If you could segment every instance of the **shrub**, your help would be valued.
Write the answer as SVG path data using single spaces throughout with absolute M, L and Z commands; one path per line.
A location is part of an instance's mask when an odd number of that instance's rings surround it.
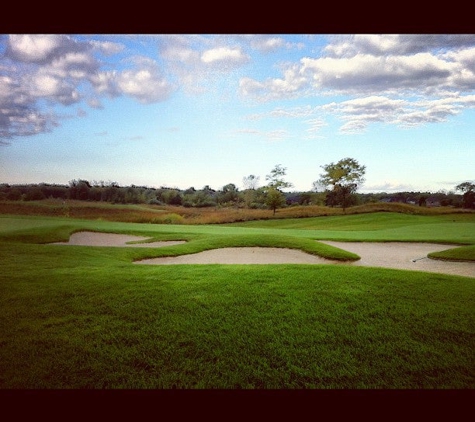
M 164 216 L 164 222 L 167 224 L 179 224 L 183 223 L 184 219 L 182 216 L 175 213 L 171 213 Z
M 46 199 L 44 194 L 40 188 L 34 188 L 30 190 L 25 194 L 25 201 L 40 200 Z
M 184 221 L 184 217 L 175 213 L 169 213 L 171 214 L 166 214 L 166 215 L 151 219 L 149 223 L 156 224 L 182 224 Z

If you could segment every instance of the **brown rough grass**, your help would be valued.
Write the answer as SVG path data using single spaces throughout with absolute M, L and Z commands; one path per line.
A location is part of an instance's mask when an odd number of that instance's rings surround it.
M 40 201 L 0 201 L 0 214 L 21 215 L 34 215 L 125 222 L 167 224 L 218 224 L 257 220 L 297 218 L 378 212 L 396 212 L 412 214 L 431 215 L 454 213 L 469 213 L 475 211 L 448 207 L 421 207 L 412 205 L 395 203 L 374 203 L 351 207 L 346 209 L 312 205 L 304 206 L 292 206 L 278 209 L 274 216 L 272 210 L 233 208 L 219 208 L 215 207 L 203 208 L 190 208 L 174 206 L 162 206 L 141 204 L 137 205 L 122 205 L 99 202 L 93 202 L 74 200 L 61 201 L 48 199 Z

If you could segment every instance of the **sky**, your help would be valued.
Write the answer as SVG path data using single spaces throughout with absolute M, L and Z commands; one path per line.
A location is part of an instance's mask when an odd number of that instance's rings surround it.
M 72 180 L 115 182 L 122 186 L 168 187 L 181 189 L 210 187 L 217 190 L 230 183 L 243 190 L 243 178 L 252 175 L 259 177 L 259 187 L 267 184 L 266 177 L 277 164 L 287 169 L 285 179 L 294 186 L 287 191 L 310 191 L 323 172 L 322 166 L 352 157 L 367 169 L 360 192 L 451 191 L 460 183 L 475 180 L 475 34 L 152 34 L 0 34 L 0 183 L 16 184 L 31 183 L 67 184 Z

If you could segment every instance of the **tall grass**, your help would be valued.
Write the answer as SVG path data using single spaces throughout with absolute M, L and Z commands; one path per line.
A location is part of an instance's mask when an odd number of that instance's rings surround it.
M 141 205 L 124 205 L 73 200 L 62 201 L 58 200 L 43 200 L 41 201 L 0 201 L 0 214 L 56 216 L 60 217 L 114 221 L 161 224 L 219 224 L 260 220 L 269 220 L 295 218 L 304 218 L 322 216 L 331 216 L 348 215 L 381 212 L 394 212 L 413 215 L 475 214 L 473 210 L 456 209 L 449 207 L 420 207 L 408 204 L 386 203 L 375 203 L 351 207 L 346 209 L 328 207 L 324 206 L 294 206 L 278 209 L 275 216 L 271 210 L 211 207 L 207 208 L 190 208 L 174 206 Z

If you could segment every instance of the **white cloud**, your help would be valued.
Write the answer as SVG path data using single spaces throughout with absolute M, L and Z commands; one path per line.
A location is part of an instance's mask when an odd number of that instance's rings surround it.
M 313 119 L 308 120 L 304 123 L 306 123 L 310 126 L 307 130 L 307 132 L 312 133 L 320 131 L 321 128 L 327 125 L 327 124 L 325 121 L 325 120 L 319 118 L 315 118 Z
M 284 139 L 289 137 L 289 133 L 287 130 L 277 129 L 276 130 L 265 132 L 264 135 L 269 141 L 280 141 Z
M 244 35 L 236 36 L 234 39 L 245 44 L 247 44 L 253 49 L 265 54 L 272 53 L 284 49 L 290 50 L 291 49 L 302 49 L 305 45 L 301 42 L 294 42 L 287 40 L 282 36 L 275 34 L 255 34 L 253 35 L 248 34 Z
M 34 84 L 36 88 L 35 95 L 40 96 L 51 96 L 55 95 L 58 91 L 58 87 L 60 83 L 60 80 L 50 75 L 37 75 L 34 79 Z
M 426 123 L 435 123 L 442 122 L 446 121 L 448 117 L 459 113 L 454 106 L 448 105 L 435 105 L 424 110 L 418 110 L 411 112 L 406 113 L 400 116 L 395 122 L 401 125 L 409 127 L 412 126 L 417 126 Z
M 159 52 L 162 58 L 170 62 L 176 62 L 189 65 L 200 63 L 200 54 L 198 50 L 193 49 L 191 43 L 192 39 L 183 35 L 167 35 L 161 37 L 161 41 L 159 44 Z
M 0 102 L 5 102 L 13 98 L 15 93 L 16 84 L 13 78 L 8 76 L 0 76 Z
M 216 67 L 220 70 L 230 70 L 240 66 L 246 63 L 250 60 L 248 56 L 238 47 L 228 48 L 230 47 L 219 47 L 211 49 L 204 51 L 201 55 L 201 60 L 204 64 Z
M 7 109 L 2 108 L 0 123 L 0 138 L 9 139 L 16 136 L 29 136 L 45 132 L 49 132 L 58 125 L 56 116 L 38 112 L 30 107 L 13 107 L 11 106 Z
M 372 122 L 410 126 L 444 121 L 460 112 L 462 104 L 472 107 L 471 92 L 475 87 L 475 35 L 385 35 L 359 35 L 330 36 L 331 43 L 324 49 L 324 56 L 304 58 L 283 70 L 282 77 L 263 80 L 247 77 L 240 79 L 239 92 L 243 97 L 260 102 L 308 96 L 323 96 L 331 94 L 352 96 L 356 99 L 326 105 L 321 109 L 337 114 L 343 121 L 340 131 L 348 133 L 361 132 Z M 426 103 L 401 100 L 402 96 L 408 94 L 415 98 L 427 98 Z M 464 97 L 460 94 L 468 92 L 469 96 Z M 445 100 L 444 105 L 435 102 Z
M 67 37 L 63 35 L 43 35 L 29 34 L 23 35 L 17 34 L 9 35 L 8 46 L 8 52 L 11 57 L 18 61 L 40 63 L 48 61 L 55 52 L 67 40 Z
M 239 93 L 244 97 L 251 97 L 257 101 L 266 101 L 291 98 L 295 97 L 300 94 L 304 95 L 304 91 L 308 86 L 308 79 L 302 75 L 300 71 L 296 66 L 285 68 L 283 78 L 270 78 L 263 82 L 260 82 L 250 78 L 245 77 L 240 79 L 239 84 Z
M 342 125 L 339 130 L 341 132 L 349 134 L 356 133 L 360 133 L 367 129 L 367 125 L 368 127 L 368 122 L 363 119 L 359 118 L 361 119 L 353 119 Z
M 34 106 L 36 100 L 24 87 L 22 83 L 10 76 L 0 76 L 0 138 L 6 139 L 10 139 L 16 136 L 28 136 L 43 132 L 51 131 L 53 127 L 58 125 L 56 116 L 46 113 L 39 112 Z M 3 140 L 2 144 L 7 144 Z
M 134 98 L 140 102 L 146 104 L 154 102 L 162 101 L 168 98 L 173 90 L 172 86 L 155 70 L 151 69 L 139 69 L 137 70 L 127 70 L 120 73 L 117 78 L 117 85 L 120 91 L 121 92 Z
M 265 53 L 271 52 L 281 48 L 288 45 L 283 38 L 274 36 L 259 36 L 261 37 L 256 37 L 251 40 L 251 47 Z
M 95 91 L 98 95 L 105 94 L 108 96 L 113 97 L 119 95 L 119 91 L 115 83 L 117 76 L 117 71 L 101 71 L 89 76 L 89 80 L 93 87 Z
M 239 90 L 240 94 L 246 97 L 251 97 L 258 98 L 260 94 L 265 92 L 266 86 L 265 84 L 257 81 L 251 78 L 244 77 L 239 80 Z
M 404 127 L 411 127 L 429 123 L 435 123 L 447 121 L 448 118 L 461 112 L 464 108 L 475 107 L 475 95 L 464 96 L 452 95 L 446 98 L 431 100 L 417 100 L 413 101 L 398 99 L 393 99 L 382 96 L 372 96 L 351 100 L 343 101 L 339 103 L 334 102 L 322 106 L 320 110 L 332 113 L 338 116 L 345 122 L 340 128 L 340 132 L 351 133 L 362 132 L 371 122 L 382 122 L 386 124 L 392 124 Z
M 302 59 L 300 73 L 305 75 L 311 82 L 315 90 L 331 90 L 344 94 L 368 94 L 380 92 L 410 91 L 408 90 L 423 92 L 428 89 L 440 88 L 449 83 L 449 76 L 458 70 L 454 63 L 445 61 L 428 53 L 421 53 L 411 56 L 395 56 L 381 57 L 359 54 L 351 58 L 322 58 L 314 59 L 306 57 Z
M 89 107 L 96 109 L 102 109 L 104 108 L 101 102 L 98 98 L 91 98 L 87 100 Z
M 191 64 L 199 62 L 200 58 L 199 57 L 199 53 L 194 51 L 189 48 L 182 48 L 169 48 L 162 53 L 164 58 L 173 61 L 178 61 L 184 63 Z
M 94 75 L 97 71 L 99 67 L 99 63 L 90 53 L 80 52 L 69 52 L 53 60 L 50 66 L 42 68 L 43 73 L 47 72 L 55 74 L 63 78 L 85 79 L 89 77 L 89 75 Z
M 164 67 L 171 79 L 175 78 L 186 93 L 200 94 L 209 90 L 216 80 L 222 74 L 226 76 L 250 61 L 249 57 L 240 46 L 236 46 L 236 40 L 245 39 L 245 37 L 219 36 L 168 35 L 160 37 L 159 49 L 160 57 L 164 63 Z M 232 41 L 234 45 L 228 44 Z
M 299 107 L 285 108 L 279 107 L 275 109 L 268 112 L 252 114 L 245 117 L 249 120 L 257 120 L 270 117 L 273 118 L 283 118 L 281 117 L 296 118 L 309 117 L 315 113 L 315 108 L 308 106 L 302 106 L 304 107 Z
M 96 71 L 98 67 L 97 60 L 90 56 L 90 44 L 78 42 L 65 35 L 30 35 L 10 35 L 6 40 L 6 50 L 3 59 L 3 70 L 7 77 L 0 81 L 0 107 L 2 111 L 3 118 L 0 122 L 0 136 L 7 138 L 18 136 L 27 136 L 43 132 L 48 132 L 59 125 L 59 117 L 52 112 L 41 112 L 38 104 L 38 100 L 47 100 L 50 105 L 58 104 L 69 105 L 79 102 L 81 97 L 77 88 L 79 84 L 86 80 L 88 76 Z
M 332 42 L 324 48 L 324 52 L 327 56 L 334 57 L 352 57 L 358 54 L 368 54 L 377 56 L 388 55 L 409 55 L 422 52 L 437 51 L 443 51 L 448 48 L 464 48 L 475 45 L 475 36 L 472 34 L 384 34 L 380 35 L 376 34 L 357 34 L 355 35 L 336 35 L 332 37 Z
M 112 55 L 119 53 L 125 49 L 125 47 L 123 44 L 107 41 L 101 41 L 91 40 L 91 45 L 96 49 L 104 54 L 109 56 Z
M 1 65 L 3 75 L 0 79 L 0 107 L 2 114 L 0 121 L 0 136 L 7 138 L 49 131 L 58 124 L 60 118 L 53 113 L 40 112 L 40 101 L 46 100 L 49 106 L 60 104 L 66 106 L 79 102 L 84 98 L 89 106 L 95 108 L 102 108 L 99 97 L 105 95 L 112 98 L 121 95 L 128 95 L 145 104 L 166 99 L 172 91 L 172 86 L 161 74 L 155 61 L 150 58 L 133 57 L 135 68 L 130 70 L 103 70 L 104 64 L 96 54 L 115 54 L 123 50 L 123 44 L 104 41 L 76 39 L 65 35 L 28 35 L 11 35 L 2 39 L 6 46 Z
M 126 44 L 110 41 L 110 37 L 76 37 L 64 35 L 16 34 L 0 38 L 5 46 L 0 65 L 0 107 L 2 111 L 0 130 L 12 136 L 33 132 L 33 127 L 48 130 L 58 122 L 57 116 L 40 111 L 39 101 L 46 100 L 49 105 L 59 104 L 67 106 L 84 100 L 89 107 L 102 108 L 100 97 L 129 96 L 144 104 L 166 100 L 178 86 L 186 92 L 201 93 L 213 87 L 219 77 L 229 78 L 229 72 L 241 68 L 240 73 L 249 69 L 242 66 L 252 60 L 247 51 L 252 51 L 252 58 L 259 65 L 259 54 L 285 49 L 293 49 L 292 58 L 301 45 L 279 35 L 165 35 L 157 37 L 159 58 L 133 56 L 116 65 L 109 59 L 103 61 L 101 55 L 110 56 L 124 51 Z M 341 132 L 363 131 L 371 122 L 407 126 L 444 121 L 475 103 L 472 93 L 475 86 L 475 35 L 471 34 L 383 34 L 329 35 L 330 44 L 322 50 L 323 55 L 300 57 L 283 65 L 278 63 L 280 76 L 259 79 L 260 70 L 239 79 L 238 92 L 243 98 L 259 102 L 316 97 L 321 99 L 330 94 L 350 96 L 350 100 L 330 103 L 322 107 L 323 112 L 333 113 L 342 120 Z M 316 109 L 279 107 L 270 112 L 248 115 L 248 119 L 255 120 L 267 117 L 305 117 L 310 128 L 306 132 L 315 134 L 320 128 Z M 407 94 L 411 95 L 412 101 L 400 99 Z M 124 69 L 131 62 L 133 67 Z

